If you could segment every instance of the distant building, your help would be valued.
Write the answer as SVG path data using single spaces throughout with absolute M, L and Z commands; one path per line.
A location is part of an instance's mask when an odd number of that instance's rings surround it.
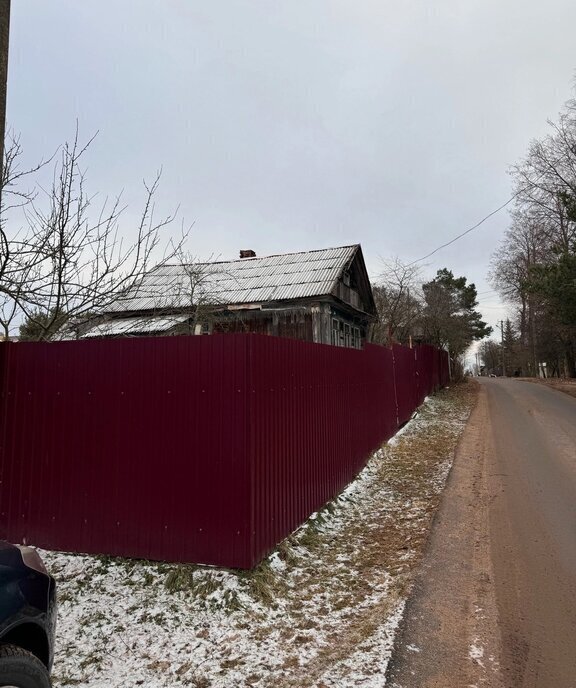
M 239 260 L 183 265 L 160 265 L 145 275 L 142 282 L 97 316 L 79 328 L 81 338 L 112 337 L 159 336 L 237 332 L 254 332 L 360 349 L 369 336 L 370 325 L 376 320 L 376 308 L 360 245 L 342 247 L 258 258 L 252 250 L 241 251 Z

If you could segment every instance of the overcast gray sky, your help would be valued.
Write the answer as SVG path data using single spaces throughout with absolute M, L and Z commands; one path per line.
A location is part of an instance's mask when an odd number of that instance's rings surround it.
M 190 249 L 200 257 L 236 258 L 240 248 L 252 248 L 260 255 L 361 243 L 372 276 L 380 270 L 380 258 L 418 259 L 474 224 L 508 199 L 512 191 L 507 169 L 524 155 L 530 140 L 546 133 L 546 119 L 554 118 L 571 94 L 576 65 L 574 0 L 443 0 L 365 1 L 319 0 L 12 0 L 7 124 L 19 133 L 30 160 L 49 155 L 74 132 L 76 120 L 85 139 L 99 131 L 88 158 L 88 186 L 95 193 L 112 196 L 122 190 L 131 210 L 123 218 L 128 233 L 142 201 L 141 180 L 164 168 L 159 205 L 166 213 L 178 204 L 186 222 L 195 222 Z M 508 224 L 505 210 L 472 233 L 424 262 L 424 277 L 445 266 L 476 283 L 484 316 L 491 325 L 505 315 L 486 281 L 489 260 Z

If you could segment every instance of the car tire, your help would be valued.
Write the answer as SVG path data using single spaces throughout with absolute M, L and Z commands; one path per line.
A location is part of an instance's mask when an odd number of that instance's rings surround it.
M 50 688 L 51 684 L 48 671 L 42 662 L 33 654 L 19 647 L 12 645 L 2 645 L 0 648 L 0 687 L 23 688 Z

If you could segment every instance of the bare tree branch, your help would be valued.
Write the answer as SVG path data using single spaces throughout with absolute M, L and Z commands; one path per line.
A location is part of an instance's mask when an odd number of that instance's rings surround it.
M 120 196 L 98 202 L 97 195 L 88 193 L 86 176 L 82 166 L 96 135 L 81 143 L 77 126 L 73 140 L 62 145 L 54 166 L 50 188 L 37 185 L 32 191 L 20 190 L 18 185 L 24 178 L 45 166 L 45 161 L 30 171 L 21 172 L 17 164 L 22 150 L 16 139 L 6 153 L 7 163 L 3 183 L 14 190 L 14 195 L 19 201 L 10 208 L 21 207 L 26 224 L 25 228 L 9 236 L 2 221 L 0 236 L 0 294 L 5 301 L 4 315 L 0 322 L 6 333 L 16 318 L 27 318 L 41 339 L 52 339 L 64 318 L 71 323 L 104 309 L 129 290 L 136 288 L 154 264 L 167 262 L 182 250 L 188 238 L 190 229 L 183 229 L 177 240 L 167 234 L 166 229 L 174 220 L 177 211 L 157 218 L 155 205 L 162 171 L 158 171 L 151 185 L 144 181 L 145 198 L 142 211 L 132 236 L 120 226 L 125 209 Z

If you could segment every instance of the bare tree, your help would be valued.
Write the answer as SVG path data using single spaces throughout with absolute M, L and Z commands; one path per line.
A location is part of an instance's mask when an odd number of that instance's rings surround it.
M 566 368 L 569 375 L 576 376 L 576 260 L 576 100 L 568 103 L 556 122 L 549 122 L 550 132 L 544 137 L 531 143 L 526 157 L 512 169 L 516 198 L 511 225 L 492 263 L 491 280 L 503 297 L 517 308 L 520 338 L 519 347 L 523 352 L 522 369 L 537 375 L 539 361 L 547 361 L 550 368 Z M 558 341 L 564 351 L 564 364 L 558 364 Z
M 79 331 L 80 336 L 140 336 L 144 334 L 168 335 L 209 333 L 215 323 L 232 323 L 235 329 L 242 319 L 233 306 L 228 307 L 227 293 L 238 288 L 238 281 L 227 262 L 202 261 L 187 251 L 179 249 L 169 263 L 161 263 L 144 275 L 140 281 L 122 294 L 104 310 L 97 312 L 80 324 Z M 64 335 L 67 339 L 73 335 L 68 328 Z
M 189 232 L 184 230 L 177 241 L 162 237 L 162 232 L 174 219 L 174 213 L 156 219 L 155 201 L 160 179 L 159 172 L 151 185 L 144 182 L 144 205 L 133 238 L 127 240 L 120 230 L 120 219 L 125 208 L 120 197 L 98 203 L 95 196 L 88 193 L 85 174 L 81 166 L 94 137 L 82 144 L 76 131 L 73 141 L 62 146 L 54 168 L 51 187 L 26 194 L 22 199 L 26 228 L 10 237 L 3 225 L 2 232 L 2 259 L 0 263 L 0 291 L 4 294 L 5 308 L 4 328 L 17 317 L 24 318 L 37 330 L 40 339 L 51 339 L 55 332 L 55 325 L 65 319 L 72 322 L 104 309 L 124 293 L 137 287 L 154 262 L 166 262 L 181 250 Z
M 413 330 L 419 318 L 422 307 L 422 300 L 419 269 L 417 265 L 406 265 L 397 258 L 383 262 L 383 270 L 376 284 L 373 289 L 374 297 L 378 313 L 378 320 L 373 329 L 373 341 L 384 344 L 389 344 L 395 341 L 407 344 L 413 334 Z
M 7 228 L 8 219 L 11 213 L 30 204 L 36 196 L 35 190 L 24 185 L 51 160 L 42 161 L 33 167 L 23 169 L 20 164 L 22 149 L 19 139 L 10 132 L 4 146 L 4 158 L 0 180 L 0 324 L 3 338 L 8 338 L 12 324 L 20 315 L 19 301 L 24 297 L 23 290 L 28 281 L 35 262 L 30 260 L 23 261 L 23 248 L 22 231 L 17 231 L 10 237 Z
M 199 262 L 189 255 L 183 255 L 182 265 L 187 291 L 185 297 L 188 303 L 193 306 L 193 315 L 189 322 L 189 332 L 197 334 L 203 329 L 210 330 L 217 321 L 223 324 L 223 312 L 228 323 L 233 322 L 235 327 L 244 323 L 241 313 L 237 311 L 231 311 L 226 308 L 228 304 L 226 293 L 238 288 L 238 281 L 234 274 L 226 267 L 227 263 L 214 262 L 210 260 L 206 262 Z
M 480 342 L 478 350 L 479 355 L 485 370 L 485 373 L 491 374 L 500 372 L 502 368 L 502 348 L 500 344 L 493 340 L 485 340 L 487 341 Z
M 516 308 L 520 338 L 524 351 L 522 369 L 535 375 L 537 370 L 539 325 L 542 321 L 542 308 L 541 299 L 529 289 L 529 281 L 531 272 L 545 257 L 548 251 L 545 233 L 542 230 L 541 219 L 527 209 L 517 208 L 512 215 L 512 223 L 506 234 L 499 250 L 492 258 L 490 280 L 505 301 Z
M 191 334 L 198 334 L 204 329 L 209 330 L 215 321 L 222 317 L 221 312 L 226 303 L 225 292 L 236 286 L 236 280 L 226 267 L 226 263 L 215 261 L 212 255 L 208 260 L 202 260 L 186 250 L 179 250 L 175 256 L 175 264 L 167 265 L 165 270 L 173 270 L 174 278 L 166 282 L 161 294 L 151 295 L 156 302 L 156 312 L 173 312 L 175 316 L 185 313 L 188 317 L 182 329 Z

